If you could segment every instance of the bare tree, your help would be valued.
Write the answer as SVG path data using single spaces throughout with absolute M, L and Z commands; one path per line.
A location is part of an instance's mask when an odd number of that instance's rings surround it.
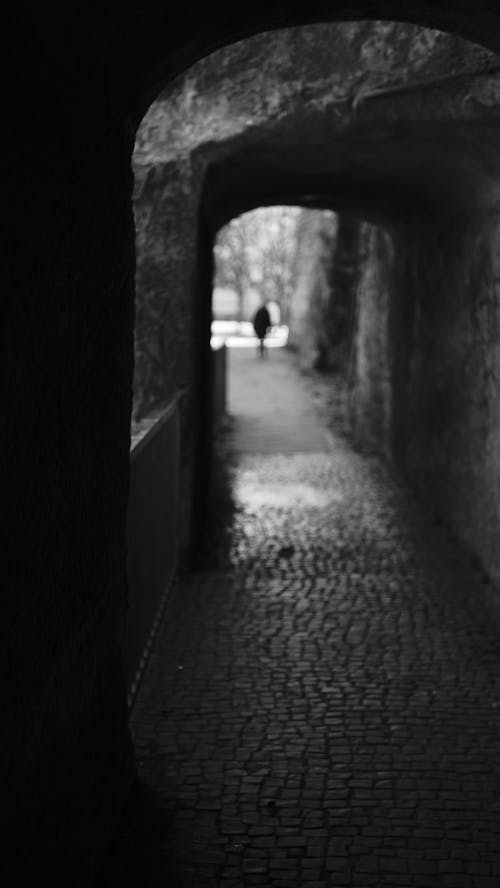
M 214 286 L 232 288 L 238 294 L 239 320 L 243 320 L 245 295 L 250 291 L 258 292 L 260 300 L 267 302 L 274 301 L 279 305 L 283 321 L 287 316 L 293 278 L 293 259 L 296 251 L 298 222 L 301 211 L 298 207 L 277 206 L 256 209 L 233 220 L 219 232 L 214 249 L 216 270 Z

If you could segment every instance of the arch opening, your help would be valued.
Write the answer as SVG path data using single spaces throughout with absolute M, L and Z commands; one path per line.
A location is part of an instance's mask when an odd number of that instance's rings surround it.
M 212 250 L 218 231 L 232 219 L 259 206 L 293 205 L 336 213 L 352 239 L 350 303 L 370 293 L 375 301 L 355 322 L 369 325 L 359 335 L 357 358 L 349 347 L 337 359 L 354 374 L 352 414 L 360 436 L 370 436 L 384 452 L 404 464 L 421 487 L 428 441 L 410 444 L 410 433 L 428 397 L 421 392 L 433 384 L 411 378 L 416 359 L 402 352 L 429 348 L 429 331 L 414 331 L 421 314 L 420 281 L 435 277 L 443 301 L 453 301 L 452 288 L 465 272 L 452 268 L 447 281 L 433 246 L 440 242 L 446 255 L 465 256 L 473 241 L 475 251 L 495 214 L 500 195 L 499 61 L 494 53 L 451 34 L 391 20 L 351 21 L 264 32 L 208 55 L 166 87 L 147 113 L 137 135 L 135 155 L 139 298 L 161 320 L 152 340 L 140 308 L 136 325 L 136 417 L 189 378 L 194 386 L 193 399 L 201 418 L 194 460 L 209 447 L 210 404 L 210 310 L 214 272 Z M 386 356 L 380 361 L 366 339 L 369 328 Z M 409 387 L 414 385 L 415 413 L 410 419 L 408 407 Z M 384 331 L 370 327 L 379 309 L 384 319 Z M 193 412 L 185 429 L 197 427 Z M 425 422 L 432 438 L 441 433 Z M 443 358 L 451 375 L 452 356 Z

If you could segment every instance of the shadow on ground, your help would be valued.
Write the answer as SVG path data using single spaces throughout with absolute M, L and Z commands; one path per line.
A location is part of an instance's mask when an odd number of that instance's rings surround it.
M 147 888 L 158 885 L 161 872 L 161 884 L 167 888 L 178 885 L 176 871 L 168 872 L 168 880 L 165 881 L 166 870 L 162 852 L 162 843 L 168 831 L 170 816 L 165 807 L 164 800 L 140 779 L 136 779 L 124 808 L 118 829 L 96 876 L 93 888 L 108 888 L 112 885 L 129 886 L 143 886 Z

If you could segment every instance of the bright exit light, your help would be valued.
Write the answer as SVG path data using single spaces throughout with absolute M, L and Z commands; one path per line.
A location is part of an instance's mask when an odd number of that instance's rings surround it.
M 224 344 L 228 347 L 256 347 L 258 343 L 258 339 L 255 335 L 251 322 L 245 322 L 216 320 L 212 322 L 211 333 L 211 344 L 214 349 Z M 265 340 L 266 347 L 283 347 L 287 344 L 288 338 L 288 326 L 284 325 L 278 325 L 270 328 Z

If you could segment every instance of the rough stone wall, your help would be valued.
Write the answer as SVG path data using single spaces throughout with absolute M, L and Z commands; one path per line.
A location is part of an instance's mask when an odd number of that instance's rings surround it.
M 380 228 L 365 223 L 362 227 L 358 254 L 359 276 L 355 297 L 356 301 L 355 339 L 349 368 L 351 392 L 351 421 L 355 437 L 364 447 L 371 446 L 386 453 L 390 451 L 391 427 L 391 345 L 389 335 L 390 300 L 394 296 L 393 287 L 394 246 L 390 233 Z
M 360 220 L 348 213 L 343 212 L 339 215 L 336 239 L 330 275 L 330 295 L 325 323 L 328 353 L 326 363 L 327 368 L 345 375 L 348 371 L 351 354 L 356 305 L 356 292 L 359 274 L 359 256 L 361 225 Z
M 450 224 L 432 227 L 420 233 L 418 255 L 414 261 L 416 297 L 412 355 L 409 378 L 409 405 L 406 463 L 421 491 L 451 523 L 460 537 L 478 554 L 494 579 L 500 582 L 500 556 L 498 546 L 500 530 L 500 293 L 500 211 L 497 205 L 479 217 L 452 220 Z
M 422 220 L 389 233 L 372 226 L 364 226 L 358 295 L 358 310 L 352 383 L 352 410 L 358 441 L 374 443 L 398 463 L 415 485 L 423 499 L 454 529 L 460 539 L 478 556 L 495 582 L 500 582 L 500 558 L 497 545 L 500 531 L 500 403 L 498 395 L 500 388 L 500 209 L 495 205 L 479 215 Z
M 178 390 L 192 381 L 193 371 L 193 331 L 195 271 L 197 248 L 197 212 L 199 207 L 200 181 L 195 177 L 189 160 L 181 157 L 175 162 L 157 164 L 149 169 L 143 182 L 137 183 L 134 203 L 137 253 L 140 258 L 136 272 L 136 291 L 139 295 L 136 307 L 135 336 L 135 400 L 134 419 L 139 421 L 156 407 L 165 404 Z
M 289 345 L 297 351 L 301 365 L 305 367 L 317 366 L 321 364 L 328 349 L 328 342 L 325 332 L 325 324 L 331 292 L 330 275 L 336 235 L 337 221 L 334 214 L 316 210 L 303 210 L 298 224 L 297 235 L 297 249 L 294 261 L 294 285 L 289 305 Z
M 199 246 L 198 220 L 202 174 L 196 163 L 196 158 L 189 154 L 136 171 L 134 197 L 137 261 L 135 280 L 137 295 L 134 334 L 135 363 L 132 420 L 132 435 L 146 426 L 173 397 L 183 391 L 179 404 L 181 425 L 180 533 L 181 559 L 187 558 L 192 532 L 193 486 L 195 451 L 200 422 L 199 400 L 201 396 L 197 389 L 198 365 L 200 347 L 199 304 L 201 300 L 198 280 Z

